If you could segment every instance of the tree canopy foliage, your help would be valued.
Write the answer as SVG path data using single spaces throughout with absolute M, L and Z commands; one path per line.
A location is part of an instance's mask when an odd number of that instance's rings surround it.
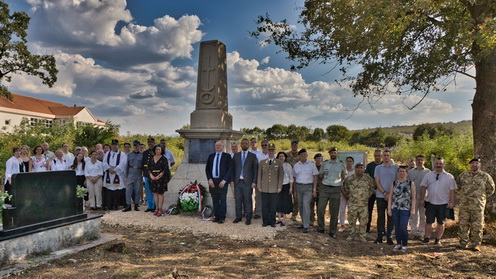
M 13 74 L 20 73 L 24 73 L 30 75 L 39 77 L 45 85 L 52 87 L 57 80 L 57 72 L 55 58 L 51 55 L 34 55 L 28 50 L 27 43 L 27 35 L 26 31 L 28 27 L 30 19 L 26 13 L 22 12 L 13 12 L 11 15 L 8 5 L 4 2 L 0 2 L 0 82 L 10 82 Z M 0 84 L 0 97 L 5 97 L 12 101 L 12 96 L 5 85 Z

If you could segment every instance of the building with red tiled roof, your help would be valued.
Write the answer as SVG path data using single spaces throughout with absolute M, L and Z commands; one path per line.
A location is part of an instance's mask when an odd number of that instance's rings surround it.
M 69 118 L 73 118 L 75 123 L 90 123 L 99 126 L 104 126 L 106 123 L 98 119 L 91 113 L 87 107 L 69 107 L 59 103 L 49 101 L 16 94 L 12 94 L 14 100 L 10 101 L 4 97 L 0 97 L 0 126 L 2 130 L 7 132 L 11 131 L 13 127 L 20 124 L 23 118 L 27 118 L 32 126 L 38 123 L 42 123 L 50 127 L 52 123 L 55 119 L 63 123 L 67 122 Z

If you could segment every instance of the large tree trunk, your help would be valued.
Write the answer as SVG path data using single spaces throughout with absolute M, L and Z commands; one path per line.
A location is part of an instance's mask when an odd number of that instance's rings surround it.
M 475 157 L 480 157 L 482 164 L 482 169 L 489 173 L 496 180 L 496 50 L 493 53 L 484 57 L 475 63 L 476 73 L 476 92 L 472 103 L 473 115 L 473 129 Z M 496 195 L 492 195 L 488 200 L 486 208 L 486 215 L 489 221 L 496 221 Z

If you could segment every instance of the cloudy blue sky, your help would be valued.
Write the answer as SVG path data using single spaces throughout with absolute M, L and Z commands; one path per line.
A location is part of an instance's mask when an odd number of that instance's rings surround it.
M 58 81 L 53 88 L 45 87 L 39 80 L 23 75 L 15 76 L 9 87 L 12 92 L 62 103 L 66 105 L 87 106 L 100 120 L 108 120 L 121 125 L 121 133 L 171 134 L 189 122 L 189 114 L 194 110 L 195 102 L 199 43 L 208 40 L 221 40 L 227 47 L 229 110 L 233 116 L 235 129 L 258 126 L 266 129 L 276 123 L 287 125 L 292 124 L 324 128 L 333 124 L 341 124 L 353 129 L 434 122 L 457 121 L 471 119 L 471 106 L 475 84 L 471 79 L 460 76 L 445 92 L 431 94 L 415 110 L 408 110 L 404 104 L 414 104 L 420 97 L 389 96 L 376 101 L 373 107 L 363 104 L 351 115 L 360 100 L 353 97 L 346 87 L 342 87 L 333 81 L 340 77 L 338 71 L 328 73 L 331 66 L 313 65 L 299 72 L 289 72 L 290 61 L 273 46 L 261 46 L 247 33 L 254 30 L 257 16 L 269 13 L 273 19 L 286 19 L 295 23 L 303 0 L 244 1 L 226 0 L 222 1 L 190 0 L 173 1 L 157 0 L 8 0 L 11 10 L 27 12 L 31 18 L 28 36 L 30 50 L 35 53 L 55 55 L 59 71 Z

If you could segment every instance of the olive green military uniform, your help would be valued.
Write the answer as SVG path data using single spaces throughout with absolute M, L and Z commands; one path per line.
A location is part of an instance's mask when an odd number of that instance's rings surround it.
M 290 164 L 292 168 L 293 168 L 295 164 L 299 161 L 299 156 L 298 152 L 292 153 L 294 152 L 290 151 L 286 153 L 287 157 L 287 158 L 286 162 Z M 296 187 L 294 187 L 293 190 L 293 204 L 292 219 L 295 219 L 298 214 L 298 201 L 296 191 Z
M 494 193 L 495 189 L 494 181 L 488 173 L 481 171 L 474 176 L 470 170 L 460 174 L 459 179 L 458 193 L 457 196 L 459 199 L 459 233 L 460 243 L 463 245 L 467 245 L 470 236 L 470 240 L 473 246 L 478 246 L 482 243 L 484 220 L 484 211 L 486 203 L 486 198 Z
M 349 198 L 348 203 L 348 222 L 350 225 L 351 231 L 350 229 L 351 235 L 356 235 L 365 236 L 366 229 L 368 221 L 368 202 L 369 198 L 374 192 L 376 188 L 374 181 L 369 175 L 363 175 L 359 177 L 355 173 L 345 179 L 343 184 L 344 190 L 348 195 Z M 356 222 L 357 218 L 360 223 L 358 231 L 356 233 Z
M 310 222 L 313 223 L 315 222 L 316 208 L 318 205 L 318 198 L 320 190 L 323 185 L 322 180 L 323 182 L 323 177 L 319 175 L 318 177 L 317 192 L 317 197 L 312 199 L 310 206 L 311 206 L 310 211 Z M 317 170 L 321 171 L 320 170 L 321 165 L 316 165 L 317 169 Z

